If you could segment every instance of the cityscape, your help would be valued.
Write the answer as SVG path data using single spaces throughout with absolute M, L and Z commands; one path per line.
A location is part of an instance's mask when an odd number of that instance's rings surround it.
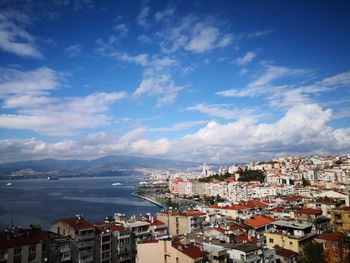
M 185 1 L 181 0 L 0 0 L 0 263 L 314 263 L 350 263 L 350 2 L 346 0 L 297 1 L 289 0 L 220 0 Z

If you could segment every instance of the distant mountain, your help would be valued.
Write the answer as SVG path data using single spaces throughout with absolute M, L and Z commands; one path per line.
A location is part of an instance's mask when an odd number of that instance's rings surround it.
M 50 158 L 39 160 L 33 160 L 0 164 L 0 176 L 9 175 L 16 172 L 21 173 L 21 171 L 25 170 L 37 172 L 37 175 L 46 175 L 47 173 L 54 172 L 61 176 L 78 175 L 91 175 L 95 176 L 110 175 L 117 175 L 123 172 L 130 171 L 139 168 L 148 168 L 165 169 L 174 168 L 183 169 L 198 166 L 198 164 L 189 162 L 179 161 L 164 159 L 140 157 L 126 156 L 106 156 L 104 157 L 89 161 L 85 160 L 59 160 Z

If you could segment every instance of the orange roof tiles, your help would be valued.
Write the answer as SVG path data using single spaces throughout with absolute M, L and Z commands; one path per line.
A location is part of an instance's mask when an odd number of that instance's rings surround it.
M 255 216 L 255 217 L 247 219 L 244 220 L 245 223 L 255 228 L 257 228 L 270 224 L 275 221 L 274 219 L 266 216 Z
M 47 241 L 48 239 L 47 235 L 40 229 L 29 229 L 27 230 L 19 230 L 19 231 L 15 233 L 9 232 L 0 232 L 0 249 L 5 249 L 30 245 L 34 245 L 44 241 Z
M 315 239 L 318 239 L 330 241 L 341 241 L 343 236 L 343 233 L 339 232 L 334 232 L 330 233 L 327 233 L 318 235 Z
M 78 229 L 92 228 L 94 227 L 91 223 L 87 221 L 83 218 L 78 219 L 77 217 L 73 217 L 71 218 L 67 218 L 59 220 L 57 221 L 62 221 L 69 225 L 75 229 L 80 230 Z
M 225 206 L 211 205 L 207 207 L 212 208 L 226 210 L 245 210 L 249 208 L 249 207 L 245 205 L 235 204 L 231 204 L 233 205 Z
M 192 258 L 193 259 L 201 258 L 205 256 L 206 255 L 202 250 L 201 252 L 200 248 L 191 244 L 187 245 L 186 245 L 177 244 L 172 246 L 186 255 Z

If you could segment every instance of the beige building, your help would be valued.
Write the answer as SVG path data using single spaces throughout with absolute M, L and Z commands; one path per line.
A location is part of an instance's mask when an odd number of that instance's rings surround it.
M 196 210 L 190 210 L 192 211 L 174 212 L 157 212 L 157 219 L 163 222 L 168 226 L 169 230 L 169 234 L 173 236 L 175 235 L 179 235 L 187 233 L 191 233 L 193 231 L 201 229 L 202 223 L 206 218 L 206 214 L 200 211 Z
M 171 240 L 153 240 L 137 244 L 137 252 L 138 250 L 137 259 L 137 263 L 200 263 L 205 262 L 205 253 L 198 247 L 191 244 L 186 245 L 173 243 Z
M 341 232 L 350 231 L 350 207 L 348 206 L 344 206 L 346 207 L 337 208 L 331 211 L 331 222 L 333 230 L 334 231 L 339 231 Z
M 94 250 L 95 240 L 94 242 L 95 234 L 95 229 L 93 225 L 80 216 L 58 220 L 52 223 L 51 227 L 51 231 L 60 235 L 66 236 L 70 236 L 73 242 L 72 251 L 72 256 L 73 262 L 78 262 L 83 263 L 94 262 Z
M 297 253 L 302 253 L 304 245 L 313 238 L 316 234 L 312 232 L 313 225 L 311 223 L 305 222 L 300 223 L 294 220 L 289 221 L 283 220 L 278 220 L 273 223 L 275 230 L 274 232 L 265 232 L 264 234 L 266 241 L 266 246 L 269 248 L 273 248 L 276 246 L 286 249 L 291 250 Z

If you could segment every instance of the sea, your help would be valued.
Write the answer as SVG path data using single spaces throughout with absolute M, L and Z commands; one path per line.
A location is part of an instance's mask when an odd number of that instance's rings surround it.
M 74 216 L 78 214 L 82 216 L 91 222 L 102 220 L 117 213 L 123 213 L 127 216 L 137 215 L 149 213 L 153 214 L 162 209 L 147 201 L 132 195 L 136 190 L 135 187 L 141 179 L 139 175 L 128 175 L 130 176 L 106 177 L 94 177 L 62 178 L 58 180 L 39 179 L 3 180 L 0 181 L 0 229 L 4 229 L 12 223 L 17 226 L 25 228 L 32 224 L 40 225 L 44 229 L 49 229 L 52 222 L 58 219 Z M 111 185 L 117 181 L 122 185 Z M 11 185 L 7 184 L 11 181 Z

